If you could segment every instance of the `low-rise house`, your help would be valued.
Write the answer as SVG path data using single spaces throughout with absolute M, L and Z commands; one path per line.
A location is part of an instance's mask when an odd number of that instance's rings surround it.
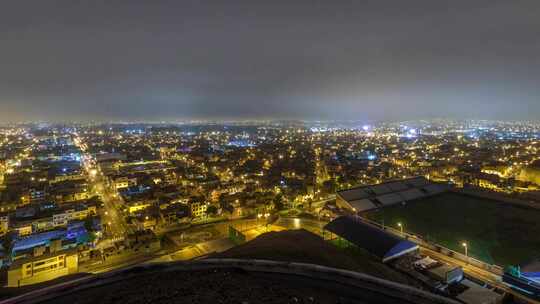
M 171 224 L 180 222 L 189 218 L 190 212 L 190 207 L 186 204 L 178 203 L 176 204 L 172 204 L 163 209 L 160 209 L 160 213 L 161 219 L 165 224 Z
M 89 188 L 86 182 L 78 182 L 70 181 L 57 184 L 51 190 L 51 195 L 56 202 L 60 204 L 86 200 L 90 198 L 90 193 Z
M 40 247 L 36 249 L 31 257 L 14 261 L 11 265 L 7 273 L 8 279 L 8 287 L 18 287 L 26 285 L 39 283 L 55 279 L 59 277 L 78 272 L 78 254 L 76 249 L 72 249 L 62 250 L 60 245 L 57 244 L 58 240 L 48 246 Z
M 114 176 L 110 179 L 114 189 L 118 190 L 125 189 L 131 187 L 137 186 L 138 184 L 137 178 L 134 176 Z
M 55 227 L 62 226 L 66 226 L 70 221 L 79 220 L 84 220 L 89 216 L 95 214 L 95 212 L 91 212 L 85 205 L 79 204 L 71 208 L 66 208 L 62 210 L 58 213 L 55 213 L 52 218 L 53 218 L 53 224 Z
M 209 204 L 206 202 L 192 202 L 190 205 L 191 217 L 193 218 L 197 218 L 205 216 Z
M 9 232 L 9 217 L 7 213 L 3 213 L 1 214 L 0 215 L 0 237 L 3 236 Z

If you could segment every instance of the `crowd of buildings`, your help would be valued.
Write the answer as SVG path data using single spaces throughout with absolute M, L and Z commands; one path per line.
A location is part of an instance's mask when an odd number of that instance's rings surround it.
M 3 135 L 3 143 L 0 150 L 3 176 L 0 195 L 0 231 L 2 242 L 0 250 L 2 267 L 8 269 L 8 285 L 17 286 L 39 282 L 67 274 L 77 272 L 80 254 L 92 248 L 103 236 L 101 221 L 98 212 L 100 200 L 92 195 L 92 190 L 82 165 L 81 151 L 74 145 L 69 135 L 52 133 L 42 134 L 38 132 L 33 134 L 23 129 L 9 129 Z
M 184 225 L 259 216 L 291 210 L 310 212 L 319 209 L 340 190 L 363 184 L 371 184 L 417 176 L 462 187 L 482 187 L 537 199 L 540 179 L 538 153 L 540 147 L 539 126 L 533 124 L 473 122 L 422 122 L 351 126 L 293 123 L 240 124 L 221 125 L 133 124 L 63 125 L 56 126 L 21 125 L 0 128 L 0 233 L 3 239 L 1 251 L 3 267 L 9 270 L 10 286 L 23 285 L 42 280 L 49 273 L 76 273 L 78 264 L 92 257 L 91 250 L 107 251 L 98 244 L 112 240 L 126 240 L 128 236 L 150 231 L 154 234 Z

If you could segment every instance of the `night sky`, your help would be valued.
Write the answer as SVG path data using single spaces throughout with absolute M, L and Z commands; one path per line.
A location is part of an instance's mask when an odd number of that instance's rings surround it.
M 540 115 L 540 1 L 499 0 L 347 1 L 330 0 L 320 1 L 269 0 L 171 1 L 101 1 L 3 0 L 0 12 L 0 121 L 27 120 L 154 120 L 199 119 L 294 119 L 403 120 L 434 117 L 500 119 L 538 119 Z

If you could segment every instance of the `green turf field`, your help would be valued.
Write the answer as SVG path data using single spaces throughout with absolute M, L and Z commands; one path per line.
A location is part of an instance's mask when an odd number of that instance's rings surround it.
M 469 245 L 469 255 L 486 262 L 503 266 L 520 264 L 540 255 L 540 210 L 518 206 L 497 201 L 448 192 L 435 196 L 410 202 L 405 205 L 398 205 L 369 212 L 365 215 L 371 219 L 380 222 L 384 220 L 384 224 L 398 229 L 397 223 L 402 222 L 405 230 L 456 251 L 463 252 L 462 242 L 466 241 Z

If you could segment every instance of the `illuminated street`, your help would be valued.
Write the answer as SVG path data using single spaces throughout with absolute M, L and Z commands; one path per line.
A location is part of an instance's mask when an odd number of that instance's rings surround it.
M 129 229 L 121 210 L 121 202 L 116 193 L 107 186 L 101 170 L 93 164 L 91 155 L 83 154 L 83 157 L 86 161 L 84 166 L 90 178 L 90 186 L 103 202 L 105 208 L 101 211 L 101 215 L 105 229 L 105 234 L 108 240 L 112 242 L 121 240 L 129 233 Z M 84 153 L 86 145 L 78 139 L 79 146 Z M 108 242 L 105 240 L 99 244 L 104 247 Z

